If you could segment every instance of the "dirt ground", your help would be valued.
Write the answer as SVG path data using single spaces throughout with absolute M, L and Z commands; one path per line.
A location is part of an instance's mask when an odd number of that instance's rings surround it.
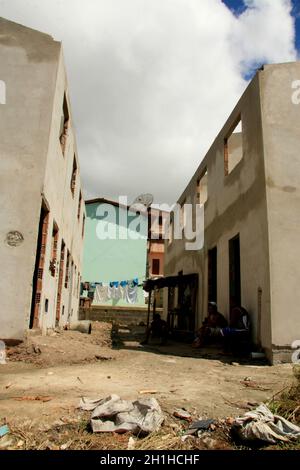
M 107 323 L 95 322 L 92 331 L 90 335 L 80 333 L 76 331 L 68 331 L 60 330 L 54 331 L 47 336 L 43 336 L 37 331 L 30 332 L 26 341 L 18 346 L 6 349 L 9 362 L 17 362 L 30 363 L 42 367 L 49 367 L 57 365 L 69 365 L 102 360 L 108 360 L 113 357 L 113 353 L 111 349 L 112 344 L 111 335 L 111 325 Z
M 59 427 L 67 433 L 66 426 L 75 426 L 75 435 L 88 421 L 88 416 L 77 408 L 81 397 L 102 398 L 114 393 L 125 399 L 137 399 L 142 391 L 151 391 L 160 404 L 168 420 L 168 433 L 173 433 L 175 438 L 183 423 L 172 416 L 175 408 L 183 408 L 196 418 L 229 418 L 241 415 L 258 404 L 269 399 L 281 390 L 290 385 L 292 380 L 292 365 L 280 365 L 272 367 L 265 365 L 244 363 L 221 355 L 217 351 L 194 352 L 189 345 L 170 343 L 164 346 L 152 345 L 143 348 L 137 339 L 141 331 L 134 331 L 125 327 L 119 329 L 119 333 L 111 339 L 111 325 L 96 322 L 91 336 L 80 333 L 65 331 L 47 337 L 39 335 L 30 336 L 26 344 L 8 350 L 8 363 L 0 366 L 0 425 L 6 423 L 13 429 L 17 430 L 18 439 L 7 443 L 12 448 L 35 448 L 36 443 L 31 445 L 27 434 L 44 433 L 45 438 L 40 448 L 52 448 L 48 442 L 47 431 Z M 81 448 L 126 448 L 129 437 L 115 436 L 106 447 L 104 443 L 108 436 L 100 435 L 96 445 L 89 434 L 89 446 L 80 436 Z M 55 441 L 54 448 L 72 447 L 62 433 Z

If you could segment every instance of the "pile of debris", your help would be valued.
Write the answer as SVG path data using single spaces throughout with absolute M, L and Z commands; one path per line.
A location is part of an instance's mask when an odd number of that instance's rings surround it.
M 232 432 L 242 441 L 247 443 L 256 442 L 260 442 L 269 444 L 288 443 L 300 441 L 300 427 L 290 422 L 286 419 L 278 415 L 273 414 L 266 405 L 262 404 L 257 409 L 247 412 L 244 416 L 235 419 L 232 425 Z
M 91 425 L 93 432 L 110 432 L 121 433 L 130 432 L 135 435 L 144 436 L 159 430 L 164 420 L 164 417 L 160 406 L 155 398 L 147 397 L 137 400 L 132 401 L 128 400 L 123 400 L 117 395 L 112 395 L 102 399 L 91 400 L 86 398 L 82 398 L 79 406 L 83 410 L 88 411 L 92 411 L 91 420 Z
M 111 360 L 116 354 L 111 348 L 111 324 L 100 322 L 94 322 L 91 334 L 83 334 L 78 331 L 73 331 L 56 329 L 47 335 L 43 335 L 38 331 L 29 332 L 28 336 L 21 344 L 11 347 L 7 347 L 7 360 L 12 362 L 19 361 L 33 364 L 44 367 L 51 367 L 59 364 L 64 365 L 77 364 L 102 360 Z

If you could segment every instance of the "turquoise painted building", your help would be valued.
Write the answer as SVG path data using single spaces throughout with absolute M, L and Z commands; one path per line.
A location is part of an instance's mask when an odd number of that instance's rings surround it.
M 146 275 L 148 228 L 148 219 L 147 214 L 139 214 L 130 211 L 128 207 L 106 199 L 100 198 L 86 202 L 86 213 L 82 283 L 90 283 L 95 289 L 95 284 L 105 287 L 111 284 L 118 285 L 122 284 L 126 290 L 126 281 L 131 286 L 134 279 L 135 286 L 138 282 L 137 293 L 137 298 L 133 305 L 138 307 L 146 305 L 142 285 Z M 129 306 L 126 296 L 119 299 L 99 300 L 99 295 L 94 295 L 93 305 Z

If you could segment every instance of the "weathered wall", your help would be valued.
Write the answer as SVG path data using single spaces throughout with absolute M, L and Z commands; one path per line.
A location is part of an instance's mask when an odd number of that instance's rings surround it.
M 0 337 L 19 339 L 23 337 L 24 331 L 28 324 L 31 300 L 31 286 L 34 267 L 43 182 L 44 177 L 57 70 L 61 45 L 49 36 L 0 18 L 0 79 L 6 82 L 6 104 L 0 105 L 0 186 L 1 190 L 0 207 L 0 260 L 2 276 L 0 287 L 1 306 L 0 311 Z M 12 231 L 19 231 L 25 240 L 18 246 L 9 246 L 6 241 L 6 235 Z
M 53 221 L 59 226 L 59 236 L 57 254 L 58 264 L 60 259 L 60 245 L 62 237 L 74 260 L 74 270 L 69 289 L 63 289 L 61 304 L 65 306 L 65 318 L 61 318 L 61 323 L 66 323 L 69 314 L 76 318 L 78 313 L 79 295 L 79 279 L 82 251 L 82 222 L 84 207 L 83 202 L 79 221 L 77 215 L 80 180 L 77 175 L 76 191 L 73 199 L 70 188 L 70 183 L 74 151 L 76 154 L 76 144 L 71 124 L 67 149 L 63 157 L 59 140 L 59 132 L 64 92 L 67 88 L 61 45 L 49 36 L 0 18 L 0 79 L 5 81 L 7 90 L 6 105 L 0 105 L 0 186 L 1 190 L 0 207 L 0 264 L 5 267 L 0 286 L 1 303 L 0 314 L 0 339 L 21 339 L 29 325 L 33 276 L 35 264 L 40 211 L 43 198 L 50 211 L 43 277 L 43 288 L 39 316 L 39 326 L 45 328 L 55 326 L 55 320 L 58 278 L 58 268 L 55 277 L 51 276 L 49 269 L 51 254 L 51 241 Z M 19 231 L 25 240 L 17 246 L 10 246 L 5 238 L 10 231 Z M 45 299 L 49 299 L 48 313 L 45 314 Z
M 254 341 L 259 335 L 263 346 L 269 351 L 271 347 L 269 275 L 267 214 L 263 149 L 258 75 L 256 76 L 247 89 L 182 195 L 178 202 L 196 203 L 196 193 L 197 181 L 207 167 L 208 174 L 208 199 L 205 205 L 205 237 L 204 248 L 199 251 L 185 251 L 185 240 L 175 240 L 170 244 L 166 243 L 166 259 L 165 274 L 173 275 L 182 270 L 184 274 L 199 273 L 199 288 L 197 321 L 198 327 L 206 314 L 208 298 L 207 285 L 207 255 L 209 250 L 217 246 L 218 252 L 218 278 L 217 293 L 219 310 L 229 318 L 229 240 L 239 233 L 241 248 L 241 287 L 242 305 L 249 311 L 252 321 Z M 243 158 L 229 175 L 225 177 L 224 158 L 224 141 L 240 114 L 242 116 L 243 126 Z M 258 316 L 258 289 L 262 289 L 261 309 L 262 321 L 261 332 L 257 332 Z
M 53 222 L 57 224 L 59 230 L 57 256 L 57 265 L 59 267 L 61 242 L 65 242 L 64 273 L 63 280 L 65 279 L 67 256 L 67 250 L 69 250 L 73 262 L 70 266 L 69 284 L 67 289 L 63 281 L 60 312 L 60 325 L 64 325 L 70 319 L 74 320 L 78 317 L 83 239 L 82 230 L 85 208 L 83 199 L 81 203 L 80 218 L 77 217 L 80 190 L 81 192 L 80 170 L 71 110 L 68 94 L 68 86 L 63 56 L 61 52 L 58 68 L 56 90 L 54 100 L 47 161 L 43 191 L 43 195 L 50 208 L 49 225 L 43 282 L 43 293 L 40 311 L 40 327 L 45 328 L 52 328 L 55 324 L 59 269 L 57 267 L 55 276 L 53 278 L 48 268 L 51 257 L 51 241 Z M 59 137 L 59 132 L 61 121 L 61 113 L 65 93 L 67 97 L 70 120 L 65 151 L 63 155 Z M 75 189 L 73 195 L 71 189 L 71 181 L 74 157 L 76 158 L 77 170 Z M 48 313 L 45 312 L 45 299 L 49 301 Z
M 300 106 L 293 104 L 291 97 L 293 92 L 292 87 L 293 80 L 300 80 L 300 62 L 273 66 L 266 66 L 264 72 L 260 77 L 261 84 L 264 146 L 266 166 L 267 195 L 271 273 L 272 345 L 274 353 L 274 361 L 282 359 L 290 360 L 291 356 L 290 348 L 293 341 L 300 339 L 300 315 L 299 311 L 300 299 L 299 281 L 300 277 L 300 249 L 299 245 L 300 233 Z

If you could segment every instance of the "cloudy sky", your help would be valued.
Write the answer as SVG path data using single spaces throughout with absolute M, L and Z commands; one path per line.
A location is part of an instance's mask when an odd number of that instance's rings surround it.
M 262 64 L 295 60 L 300 46 L 300 0 L 278 0 L 37 0 L 0 0 L 0 16 L 51 34 L 55 39 L 63 41 L 73 112 L 77 134 L 81 171 L 86 198 L 97 196 L 116 198 L 120 194 L 128 195 L 130 201 L 139 194 L 145 192 L 154 194 L 156 202 L 174 202 L 183 190 L 246 86 L 255 69 Z

